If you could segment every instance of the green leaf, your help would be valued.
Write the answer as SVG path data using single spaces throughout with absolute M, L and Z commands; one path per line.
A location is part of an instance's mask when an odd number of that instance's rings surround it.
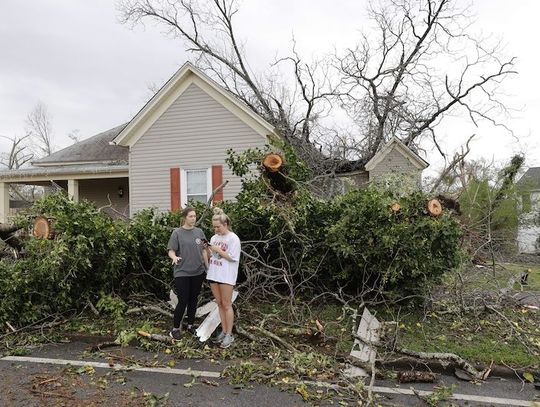
M 525 372 L 523 375 L 524 379 L 531 383 L 535 382 L 534 381 L 534 378 L 533 374 L 529 372 Z

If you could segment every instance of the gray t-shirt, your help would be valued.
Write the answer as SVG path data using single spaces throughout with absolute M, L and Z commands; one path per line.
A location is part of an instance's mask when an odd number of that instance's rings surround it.
M 202 240 L 206 238 L 201 228 L 185 229 L 181 227 L 174 230 L 172 233 L 167 246 L 168 250 L 174 250 L 177 256 L 182 258 L 177 264 L 173 266 L 174 277 L 183 277 L 200 275 L 206 271 L 206 267 L 203 258 L 202 251 L 204 246 Z

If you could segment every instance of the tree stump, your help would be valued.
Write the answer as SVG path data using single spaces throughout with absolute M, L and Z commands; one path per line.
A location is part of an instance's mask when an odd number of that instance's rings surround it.
M 282 168 L 283 164 L 283 160 L 282 156 L 276 153 L 269 153 L 264 157 L 263 162 L 263 166 L 265 167 L 266 171 L 273 173 L 278 171 Z
M 52 239 L 55 237 L 55 233 L 53 225 L 54 219 L 43 216 L 39 216 L 34 219 L 32 232 L 35 237 L 47 239 Z
M 441 203 L 438 199 L 434 198 L 430 200 L 429 200 L 427 204 L 427 209 L 429 214 L 433 216 L 437 216 L 441 215 L 443 210 L 442 207 Z

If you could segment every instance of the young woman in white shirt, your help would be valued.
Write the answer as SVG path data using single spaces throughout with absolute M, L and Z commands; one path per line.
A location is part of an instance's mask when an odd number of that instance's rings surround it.
M 241 250 L 241 246 L 239 238 L 231 229 L 231 222 L 229 217 L 219 208 L 214 208 L 214 215 L 212 219 L 212 224 L 215 234 L 211 239 L 208 248 L 210 256 L 207 274 L 207 279 L 210 284 L 211 290 L 218 306 L 222 329 L 221 333 L 217 336 L 214 342 L 219 343 L 222 348 L 226 348 L 230 346 L 234 340 L 232 333 L 234 318 L 234 313 L 232 307 L 232 297 L 233 289 L 236 284 Z

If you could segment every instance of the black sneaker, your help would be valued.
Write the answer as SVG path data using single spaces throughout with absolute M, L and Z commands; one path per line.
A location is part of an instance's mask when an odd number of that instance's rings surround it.
M 196 335 L 196 331 L 197 327 L 194 325 L 187 325 L 185 329 L 188 332 L 193 335 Z
M 181 338 L 181 331 L 178 329 L 173 329 L 169 332 L 169 336 L 174 340 L 180 340 Z

